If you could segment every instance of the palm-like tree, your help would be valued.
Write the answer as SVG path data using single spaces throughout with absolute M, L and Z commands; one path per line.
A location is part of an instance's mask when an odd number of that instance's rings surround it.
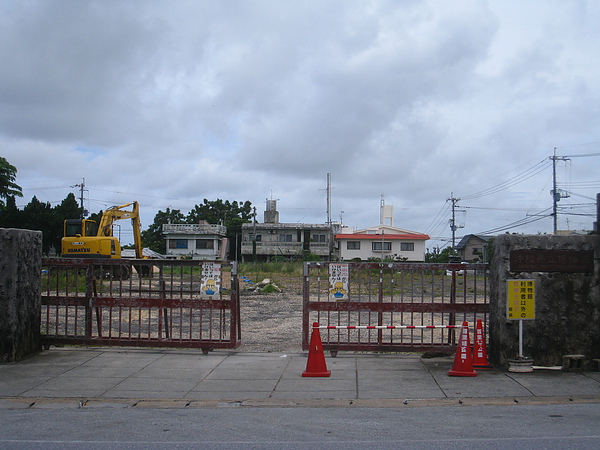
M 0 157 L 0 199 L 7 199 L 12 196 L 17 197 L 22 197 L 22 188 L 15 183 L 16 177 L 17 169 L 7 161 L 5 157 Z M 0 204 L 3 204 L 2 200 L 0 200 Z

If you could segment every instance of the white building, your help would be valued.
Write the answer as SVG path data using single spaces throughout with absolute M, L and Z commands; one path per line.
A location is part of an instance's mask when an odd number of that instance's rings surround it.
M 167 224 L 163 225 L 163 233 L 165 234 L 166 242 L 167 257 L 172 258 L 187 258 L 199 260 L 222 260 L 226 258 L 227 246 L 226 227 L 222 225 L 209 224 L 205 221 L 201 221 L 197 224 Z
M 338 241 L 341 260 L 358 260 L 367 261 L 371 259 L 383 260 L 388 259 L 399 261 L 424 262 L 426 249 L 425 243 L 430 237 L 426 234 L 416 232 L 389 226 L 381 225 L 352 232 L 349 228 L 343 228 L 342 233 L 335 236 L 336 241 Z
M 382 201 L 381 210 L 381 225 L 354 231 L 348 227 L 344 227 L 341 232 L 334 237 L 339 246 L 340 260 L 360 260 L 364 261 L 373 260 L 387 260 L 417 262 L 425 262 L 426 242 L 430 237 L 426 234 L 399 228 L 393 226 L 393 205 L 385 205 Z

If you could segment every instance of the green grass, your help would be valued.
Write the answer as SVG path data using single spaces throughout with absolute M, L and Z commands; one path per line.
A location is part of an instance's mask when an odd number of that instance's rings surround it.
M 264 278 L 269 278 L 277 274 L 282 274 L 287 276 L 294 275 L 301 277 L 303 276 L 303 262 L 276 261 L 276 262 L 241 263 L 239 263 L 238 273 L 254 280 L 260 281 Z
M 238 275 L 249 278 L 255 285 L 265 279 L 269 279 L 279 287 L 285 291 L 300 294 L 302 293 L 303 265 L 303 261 L 275 261 L 271 262 L 247 263 L 240 263 L 238 267 Z

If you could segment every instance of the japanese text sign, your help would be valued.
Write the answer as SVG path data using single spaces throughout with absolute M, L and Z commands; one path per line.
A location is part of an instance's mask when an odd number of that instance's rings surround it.
M 329 286 L 330 294 L 337 300 L 348 300 L 349 269 L 349 264 L 329 264 Z
M 201 290 L 200 294 L 202 298 L 213 298 L 216 296 L 218 296 L 221 282 L 221 265 L 216 263 L 208 262 L 202 263 L 202 269 Z
M 520 279 L 516 280 L 507 280 L 507 318 L 515 320 L 530 320 L 535 319 L 535 281 L 531 279 Z

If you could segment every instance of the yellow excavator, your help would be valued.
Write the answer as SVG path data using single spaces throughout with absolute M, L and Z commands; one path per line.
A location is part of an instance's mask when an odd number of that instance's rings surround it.
M 99 226 L 95 221 L 87 219 L 68 219 L 64 221 L 64 236 L 61 242 L 61 256 L 69 258 L 100 258 L 121 259 L 121 246 L 119 240 L 113 236 L 113 225 L 116 220 L 131 219 L 133 229 L 134 243 L 136 259 L 142 259 L 141 226 L 139 212 L 139 206 L 137 202 L 133 202 L 122 205 L 110 207 L 103 212 Z M 129 277 L 129 271 L 123 267 L 119 277 L 125 279 Z

